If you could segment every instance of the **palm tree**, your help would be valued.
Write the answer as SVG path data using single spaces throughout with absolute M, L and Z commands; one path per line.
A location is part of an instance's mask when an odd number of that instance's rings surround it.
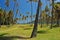
M 42 29 L 42 19 L 41 16 L 42 17 L 41 13 L 42 15 L 41 5 L 42 7 L 42 3 L 41 1 L 39 5 L 40 7 L 40 19 L 41 27 Z
M 18 0 L 13 0 L 14 4 L 13 12 L 14 11 L 16 10 L 14 10 L 16 6 L 16 1 Z M 14 15 L 13 16 L 14 18 Z M 16 16 L 16 15 L 15 14 L 15 16 Z M 15 17 L 15 19 L 16 19 L 16 18 Z M 13 18 L 13 20 L 14 20 L 14 19 Z
M 7 1 L 5 3 L 8 8 L 9 5 L 9 0 L 5 0 Z
M 31 1 L 31 21 L 32 23 L 32 18 L 33 8 L 32 1 L 34 0 L 29 0 L 30 3 Z M 32 27 L 32 24 L 31 25 Z
M 33 32 L 32 30 L 31 38 L 36 37 L 37 36 L 37 32 L 38 20 L 39 13 L 40 3 L 42 1 L 39 0 L 38 3 L 37 11 L 35 20 L 34 25 Z
M 17 9 L 16 10 L 15 19 L 19 11 L 19 9 Z M 18 7 L 18 3 L 16 3 L 16 8 Z
M 55 0 L 49 0 L 50 2 L 51 4 L 52 2 L 52 10 L 51 14 L 52 12 L 51 23 L 51 27 L 50 27 L 52 30 L 53 23 L 53 19 L 54 7 L 54 1 L 57 1 Z
M 55 14 L 57 21 L 57 25 L 59 28 L 59 23 L 60 17 L 59 19 L 60 15 L 60 3 L 58 3 L 54 5 L 55 10 Z
M 1 28 L 2 18 L 2 9 L 0 7 L 0 26 Z
M 13 10 L 14 10 L 16 6 L 17 9 L 16 10 L 15 19 L 17 17 L 19 10 L 17 7 L 19 6 L 19 2 L 18 4 L 17 0 L 13 0 L 14 2 L 14 6 Z
M 50 26 L 51 30 L 53 26 L 53 15 L 54 11 L 53 13 L 54 9 L 53 11 L 54 7 L 54 0 L 52 0 L 52 10 L 51 14 L 52 12 L 51 23 L 51 28 Z
M 9 4 L 10 0 L 6 0 L 5 4 L 8 8 L 9 6 Z M 7 24 L 8 24 L 7 19 L 5 19 L 6 23 Z M 6 11 L 6 8 L 5 9 Z
M 8 21 L 9 19 L 8 24 L 13 24 L 13 11 L 11 9 L 8 14 Z
M 44 21 L 45 15 L 46 15 L 44 10 L 43 10 L 40 15 L 40 19 L 41 27 L 42 29 L 42 25 Z
M 32 15 L 33 11 L 32 0 L 31 1 L 31 23 L 32 21 Z M 31 25 L 32 27 L 32 24 Z
M 42 29 L 42 12 L 40 15 L 40 22 L 41 24 L 40 23 Z
M 27 20 L 27 25 L 28 23 L 28 15 L 26 16 Z
M 49 11 L 48 5 L 46 5 L 45 10 L 46 13 L 50 12 Z M 48 27 L 48 20 L 47 20 L 46 21 Z M 47 19 L 48 15 L 47 17 L 48 14 L 46 14 L 46 18 Z
M 4 14 L 3 19 L 4 17 L 3 26 L 5 23 L 6 15 L 6 11 L 4 9 L 3 16 Z

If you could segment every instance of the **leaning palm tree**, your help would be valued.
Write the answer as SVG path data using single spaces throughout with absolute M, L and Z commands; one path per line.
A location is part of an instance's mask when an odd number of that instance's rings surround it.
M 37 11 L 35 20 L 34 25 L 33 32 L 32 30 L 31 38 L 36 37 L 37 36 L 37 32 L 38 20 L 39 13 L 40 3 L 42 1 L 39 0 L 38 3 Z

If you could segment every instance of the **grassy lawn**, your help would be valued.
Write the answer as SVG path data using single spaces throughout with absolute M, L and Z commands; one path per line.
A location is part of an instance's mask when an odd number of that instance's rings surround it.
M 3 25 L 0 29 L 0 40 L 3 40 L 1 39 L 6 40 L 4 39 L 9 40 L 60 40 L 60 27 L 56 28 L 50 29 L 45 25 L 44 24 L 43 28 L 39 28 L 41 27 L 39 25 L 38 28 L 37 37 L 35 38 L 29 38 L 32 32 L 33 26 L 28 25 L 30 24 L 26 24 L 24 25 L 22 24 L 18 25 L 20 24 L 16 24 L 14 25 L 10 25 L 10 27 L 8 26 Z M 45 28 L 45 26 L 46 26 L 46 27 Z

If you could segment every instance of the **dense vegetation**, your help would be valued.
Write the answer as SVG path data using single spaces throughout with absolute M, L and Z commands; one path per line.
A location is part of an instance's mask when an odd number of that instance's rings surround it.
M 13 16 L 13 11 L 10 10 L 8 13 L 4 10 L 2 9 L 0 9 L 0 25 L 6 25 L 13 24 L 14 23 Z

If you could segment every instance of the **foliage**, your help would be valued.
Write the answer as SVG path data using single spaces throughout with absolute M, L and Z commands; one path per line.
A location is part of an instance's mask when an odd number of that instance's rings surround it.
M 9 24 L 13 24 L 13 20 L 14 22 L 13 17 L 13 11 L 11 9 L 7 14 L 7 11 L 0 9 L 0 25 L 1 25 L 5 24 L 3 25 L 7 24 L 5 25 Z

